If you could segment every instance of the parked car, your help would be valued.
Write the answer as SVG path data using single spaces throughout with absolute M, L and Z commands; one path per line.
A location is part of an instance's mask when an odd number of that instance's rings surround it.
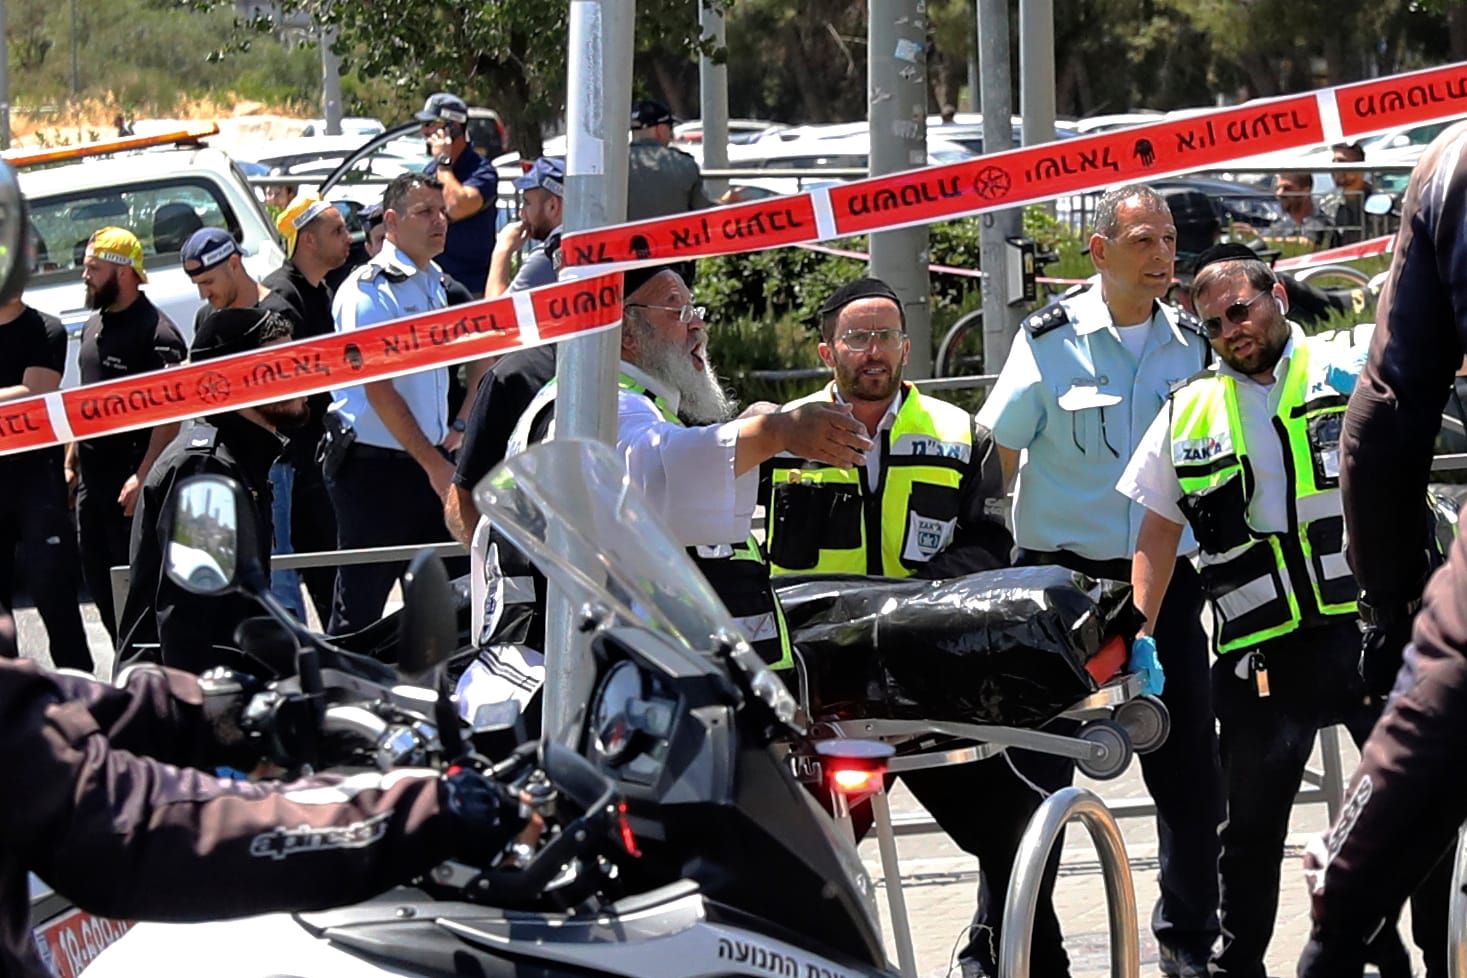
M 1197 254 L 1216 243 L 1220 234 L 1236 225 L 1249 227 L 1255 234 L 1262 231 L 1284 216 L 1282 208 L 1272 194 L 1234 182 L 1204 177 L 1180 177 L 1150 182 L 1151 186 L 1168 200 L 1178 232 L 1178 254 Z
M 344 117 L 341 122 L 339 135 L 363 137 L 373 136 L 385 132 L 385 126 L 379 119 L 367 117 Z M 328 135 L 326 121 L 322 119 L 313 119 L 307 123 L 302 133 L 306 137 L 324 137 Z
M 27 198 L 37 248 L 36 263 L 25 297 L 32 306 L 61 318 L 73 344 L 79 344 L 81 327 L 92 312 L 86 308 L 81 272 L 86 244 L 92 233 L 105 226 L 123 226 L 137 235 L 143 247 L 149 283 L 144 288 L 150 300 L 176 323 L 186 339 L 191 341 L 194 314 L 201 303 L 195 286 L 183 271 L 179 250 L 193 231 L 206 226 L 225 228 L 246 251 L 245 264 L 258 279 L 280 265 L 285 256 L 278 237 L 240 168 L 224 152 L 206 146 L 87 158 L 57 166 L 20 170 L 20 186 Z M 68 386 L 77 383 L 76 345 L 70 347 L 63 383 Z
M 853 179 L 850 173 L 832 174 L 830 178 L 780 176 L 778 171 L 801 170 L 869 170 L 870 138 L 863 122 L 856 132 L 833 137 L 805 134 L 791 139 L 763 137 L 751 143 L 729 147 L 730 168 L 766 170 L 770 176 L 742 177 L 730 181 L 736 186 L 758 187 L 778 193 L 792 193 L 822 182 Z M 937 138 L 927 140 L 927 165 L 961 162 L 975 155 L 961 145 Z
M 728 119 L 728 141 L 730 145 L 746 143 L 767 131 L 786 127 L 787 123 L 746 119 Z M 673 129 L 673 143 L 684 149 L 694 145 L 701 146 L 703 139 L 703 125 L 701 119 L 693 119 L 676 124 Z

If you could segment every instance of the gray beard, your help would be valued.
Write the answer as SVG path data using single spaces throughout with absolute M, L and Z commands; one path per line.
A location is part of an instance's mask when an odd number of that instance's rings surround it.
M 642 341 L 642 363 L 637 364 L 649 374 L 676 390 L 680 394 L 679 415 L 686 423 L 697 425 L 721 423 L 731 418 L 735 410 L 735 403 L 721 385 L 704 350 L 704 369 L 700 371 L 691 362 L 686 351 L 669 346 L 651 343 Z

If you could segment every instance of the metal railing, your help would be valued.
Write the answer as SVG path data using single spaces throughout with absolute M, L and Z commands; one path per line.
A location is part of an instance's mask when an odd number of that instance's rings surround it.
M 1048 860 L 1067 823 L 1079 820 L 1087 829 L 1097 850 L 1107 896 L 1112 978 L 1139 978 L 1140 962 L 1136 900 L 1126 850 L 1116 821 L 1100 798 L 1083 788 L 1067 787 L 1051 795 L 1038 808 L 1022 838 L 1009 883 L 1001 928 L 998 978 L 1029 978 L 1033 926 Z
M 1447 975 L 1451 978 L 1467 978 L 1467 825 L 1463 825 L 1457 832 L 1457 851 L 1452 870 L 1452 900 L 1447 919 Z

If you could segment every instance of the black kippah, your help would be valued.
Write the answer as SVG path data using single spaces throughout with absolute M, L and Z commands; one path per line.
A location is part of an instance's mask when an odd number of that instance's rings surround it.
M 1244 244 L 1236 242 L 1225 242 L 1208 247 L 1196 258 L 1191 270 L 1194 276 L 1208 265 L 1225 261 L 1244 260 L 1265 261 L 1263 255 Z
M 824 319 L 838 312 L 851 303 L 865 298 L 878 297 L 891 300 L 901 311 L 901 301 L 891 286 L 878 278 L 864 277 L 846 284 L 835 291 L 820 308 L 819 315 Z
M 692 274 L 693 270 L 693 262 L 678 262 L 670 264 L 635 268 L 624 273 L 623 296 L 624 300 L 643 285 L 664 271 L 672 271 L 678 274 L 689 287 L 693 284 Z

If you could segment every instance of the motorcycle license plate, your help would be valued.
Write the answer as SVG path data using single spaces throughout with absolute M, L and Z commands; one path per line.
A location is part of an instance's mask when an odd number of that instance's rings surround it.
M 109 945 L 126 933 L 132 926 L 132 921 L 120 921 L 96 916 L 74 908 L 34 929 L 34 935 L 42 958 L 57 978 L 75 978 Z

